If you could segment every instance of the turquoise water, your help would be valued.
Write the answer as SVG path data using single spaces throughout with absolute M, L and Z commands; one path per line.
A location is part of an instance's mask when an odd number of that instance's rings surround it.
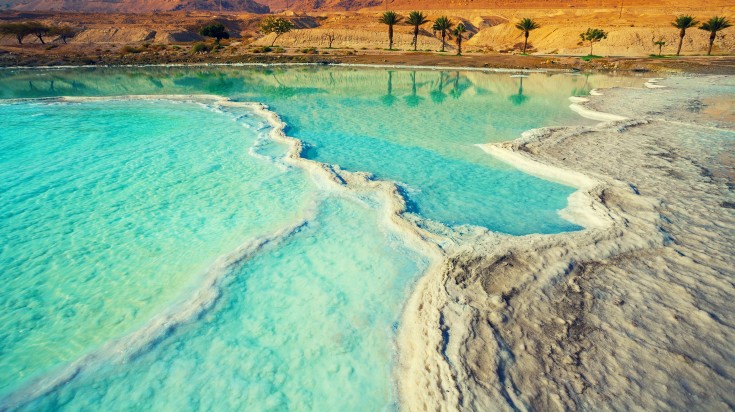
M 112 100 L 60 103 L 31 100 L 0 105 L 0 195 L 2 199 L 0 265 L 5 286 L 0 295 L 0 405 L 39 410 L 155 409 L 358 410 L 392 409 L 396 404 L 391 382 L 393 339 L 401 307 L 413 283 L 431 262 L 388 222 L 382 197 L 375 193 L 355 193 L 334 187 L 283 160 L 287 148 L 270 140 L 267 122 L 245 108 L 222 109 L 210 104 L 164 100 Z M 265 102 L 288 123 L 287 133 L 306 142 L 302 156 L 397 182 L 409 202 L 411 213 L 451 226 L 469 224 L 511 234 L 550 233 L 580 229 L 558 215 L 572 189 L 528 176 L 489 158 L 474 144 L 507 140 L 532 127 L 581 122 L 566 109 L 568 96 L 622 81 L 614 78 L 534 75 L 522 80 L 504 74 L 296 68 L 288 69 L 236 69 L 133 68 L 84 70 L 0 71 L 0 98 L 173 94 L 218 94 L 235 100 Z M 77 371 L 33 397 L 26 394 L 43 378 L 57 376 L 72 363 Z M 188 314 L 164 327 L 150 327 L 161 313 Z M 196 306 L 211 275 L 216 279 L 212 302 Z M 127 342 L 133 332 L 138 340 L 121 351 L 111 351 L 108 342 Z M 245 255 L 242 248 L 260 240 L 269 239 Z

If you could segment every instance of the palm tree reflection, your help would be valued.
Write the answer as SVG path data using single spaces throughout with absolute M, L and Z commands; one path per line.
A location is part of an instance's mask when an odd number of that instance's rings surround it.
M 442 104 L 447 96 L 443 91 L 444 85 L 444 80 L 445 74 L 444 72 L 440 72 L 439 84 L 438 88 L 430 92 L 430 96 L 433 102 L 437 104 Z
M 388 71 L 387 94 L 381 97 L 382 103 L 386 106 L 392 106 L 397 99 L 393 94 L 393 88 L 392 83 L 393 71 Z
M 512 95 L 508 98 L 513 105 L 515 106 L 519 106 L 525 103 L 529 98 L 529 97 L 523 94 L 523 77 L 519 77 L 520 82 L 518 92 L 517 94 Z
M 412 91 L 411 95 L 405 97 L 406 102 L 409 107 L 417 107 L 423 99 L 423 98 L 417 95 L 416 77 L 416 73 L 414 70 L 411 74 L 412 86 Z

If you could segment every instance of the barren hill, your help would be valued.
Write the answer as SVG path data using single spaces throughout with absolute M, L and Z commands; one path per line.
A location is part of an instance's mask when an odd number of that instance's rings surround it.
M 163 11 L 192 10 L 231 11 L 258 13 L 266 13 L 270 11 L 268 7 L 253 0 L 0 0 L 0 10 L 5 9 L 24 11 L 54 11 L 77 12 L 120 13 L 139 13 Z
M 639 8 L 643 7 L 668 8 L 679 10 L 706 7 L 711 8 L 732 6 L 733 2 L 729 0 L 714 0 L 705 3 L 695 0 L 532 0 L 259 0 L 264 4 L 270 7 L 272 11 L 292 10 L 297 11 L 354 11 L 362 9 L 390 10 L 473 10 L 512 9 L 572 9 L 576 8 L 601 9 L 624 8 L 628 7 Z

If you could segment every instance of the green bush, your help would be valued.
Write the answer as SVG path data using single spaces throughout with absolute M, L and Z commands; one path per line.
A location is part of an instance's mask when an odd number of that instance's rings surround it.
M 268 46 L 264 46 L 262 47 L 258 47 L 253 50 L 253 53 L 268 53 L 274 50 L 270 47 Z
M 211 51 L 212 47 L 207 44 L 203 43 L 197 43 L 193 46 L 192 51 L 192 53 L 207 53 Z
M 603 56 L 593 55 L 589 55 L 580 57 L 582 60 L 586 61 L 590 61 L 590 60 L 603 58 Z

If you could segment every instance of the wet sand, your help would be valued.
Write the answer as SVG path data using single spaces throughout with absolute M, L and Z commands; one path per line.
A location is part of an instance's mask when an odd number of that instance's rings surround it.
M 735 139 L 734 107 L 711 104 L 733 98 L 735 77 L 708 76 L 649 81 L 647 88 L 602 90 L 581 104 L 589 115 L 604 118 L 599 112 L 626 117 L 594 126 L 533 130 L 514 142 L 485 146 L 486 151 L 535 175 L 578 186 L 564 215 L 587 228 L 583 231 L 558 235 L 513 237 L 484 233 L 456 242 L 442 268 L 423 277 L 406 308 L 399 337 L 400 359 L 397 381 L 405 410 L 726 410 L 735 408 L 735 216 L 735 182 L 733 178 Z

